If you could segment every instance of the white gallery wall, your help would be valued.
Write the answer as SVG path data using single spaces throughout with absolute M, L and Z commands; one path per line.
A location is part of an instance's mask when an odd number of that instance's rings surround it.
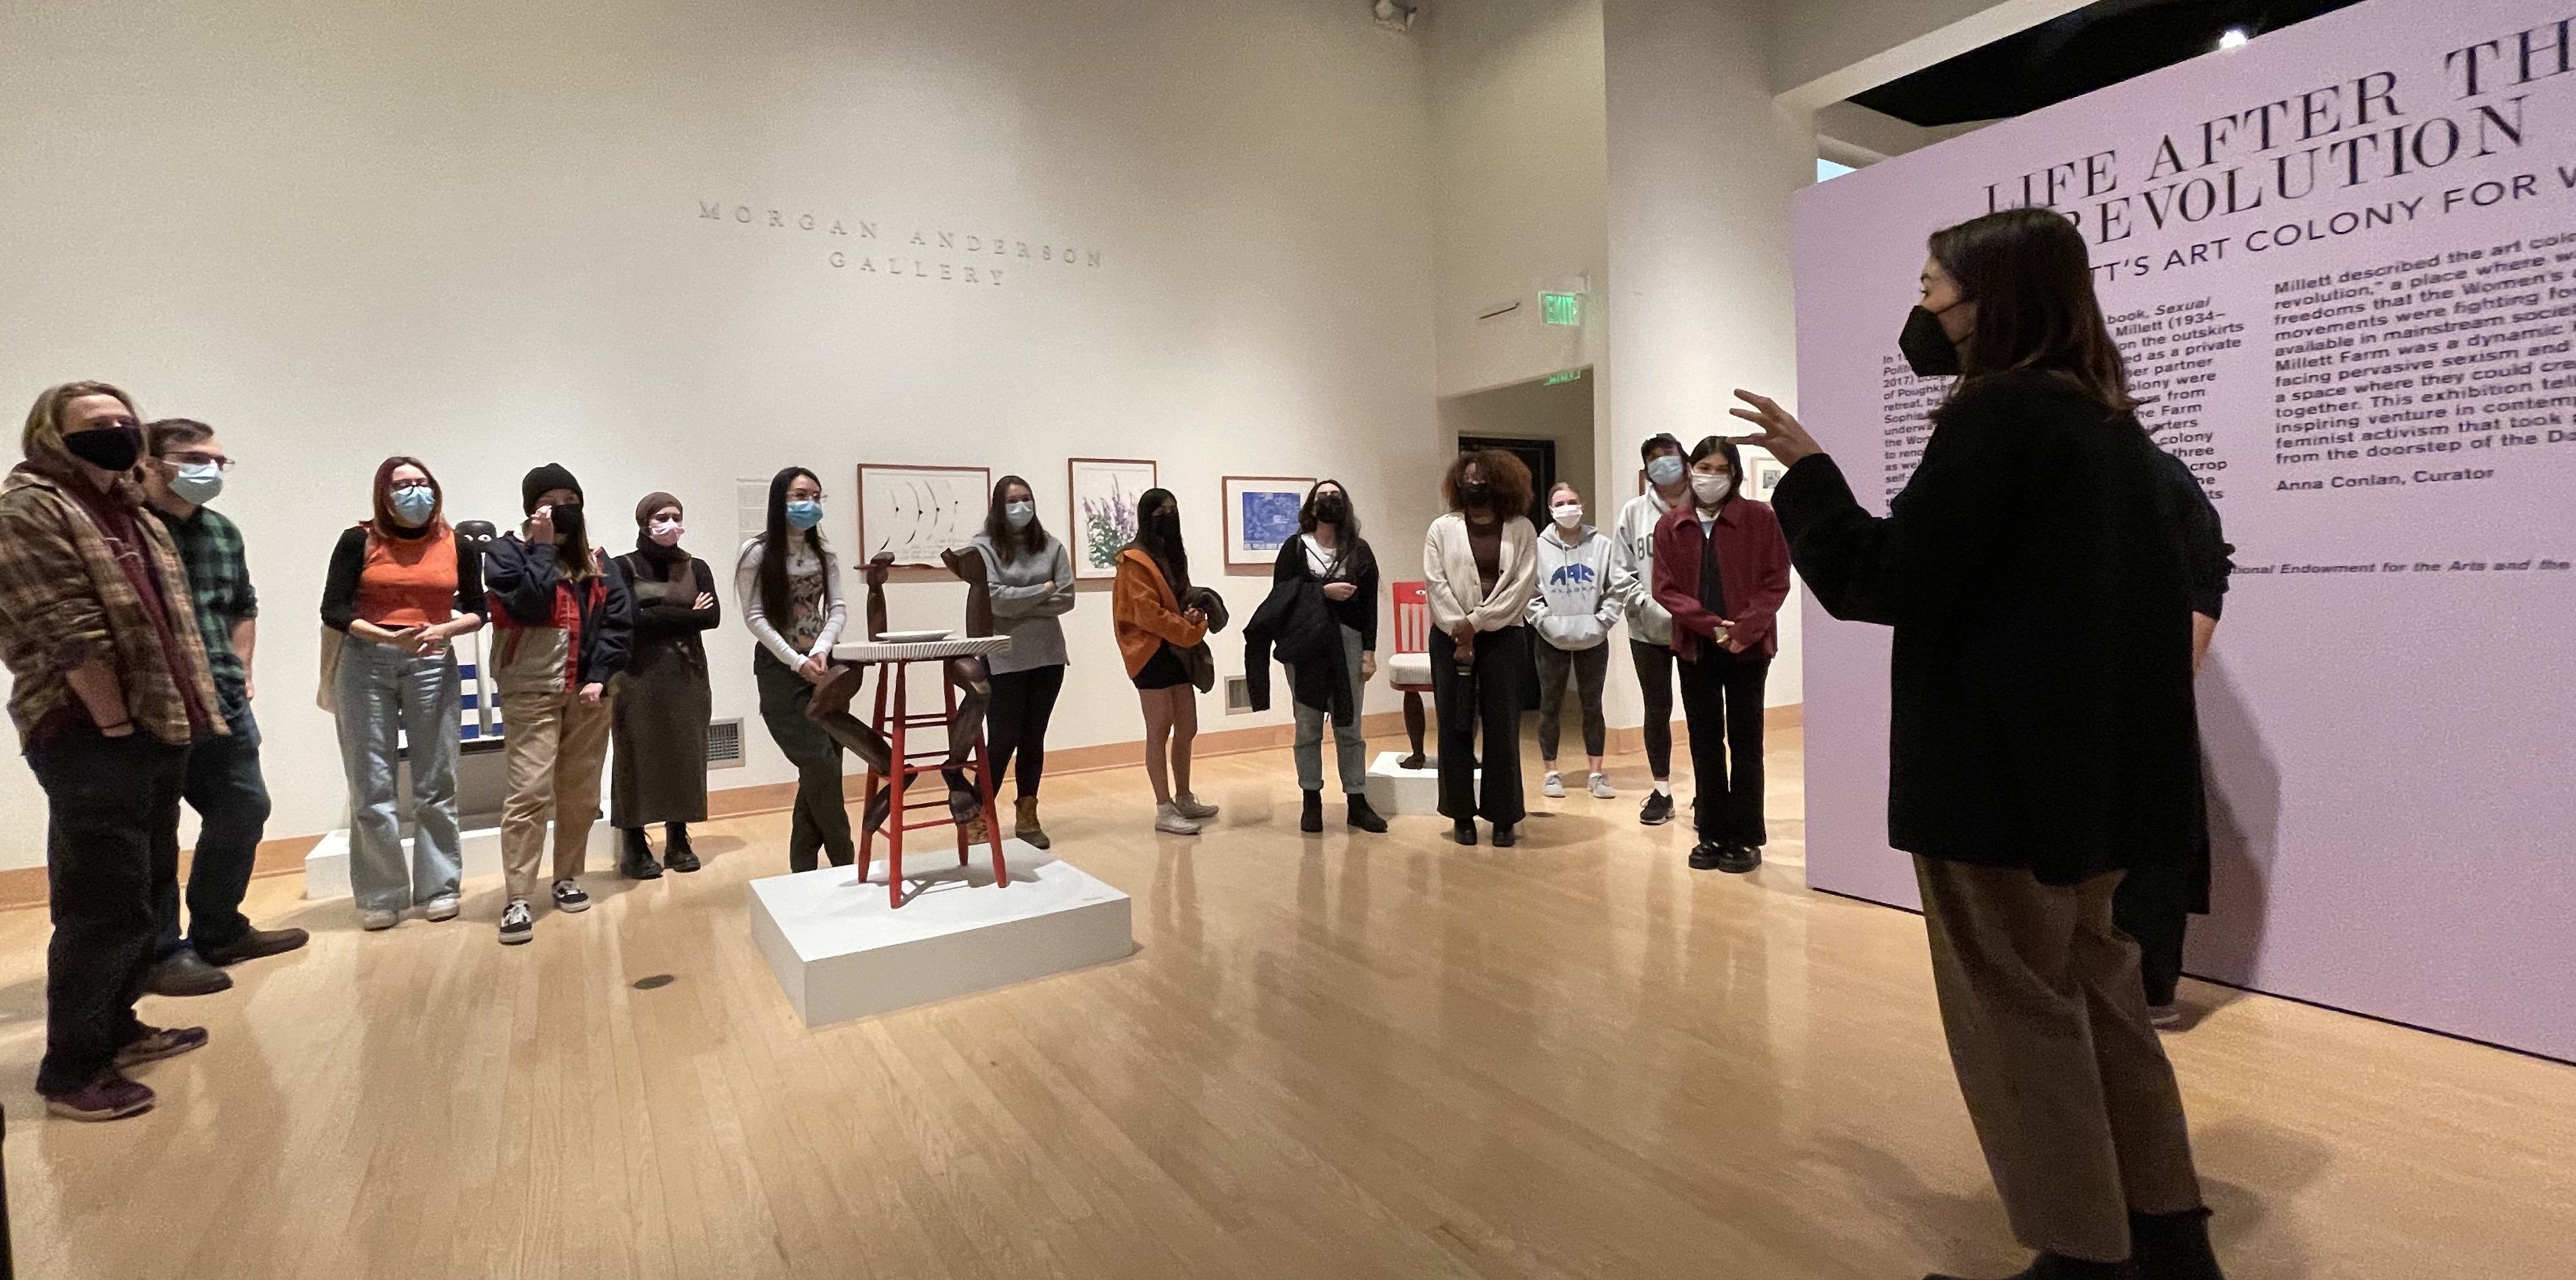
M 22 405 L 49 383 L 85 376 L 124 384 L 150 413 L 207 419 L 241 462 L 218 506 L 243 524 L 265 613 L 258 668 L 277 836 L 336 828 L 346 810 L 331 720 L 311 705 L 323 565 L 337 531 L 365 514 L 368 476 L 388 453 L 420 454 L 444 480 L 454 517 L 515 521 L 522 472 L 555 459 L 582 477 L 602 540 L 616 546 L 641 493 L 669 488 L 690 506 L 691 547 L 724 568 L 736 550 L 735 482 L 800 462 L 825 477 L 830 537 L 854 544 L 856 463 L 978 464 L 1030 477 L 1050 525 L 1063 529 L 1067 455 L 1154 458 L 1181 500 L 1203 581 L 1218 581 L 1220 475 L 1335 475 L 1349 481 L 1394 568 L 1419 544 L 1436 456 L 1429 122 L 1421 49 L 1340 0 L 803 2 L 441 0 L 412 6 L 259 0 L 0 1 L 0 186 L 10 205 L 0 309 L 0 389 Z M 1111 642 L 1106 593 L 1089 592 L 1068 622 L 1075 666 L 1051 743 L 1070 747 L 1139 737 L 1135 701 Z M 749 766 L 715 776 L 729 787 L 791 778 L 757 721 L 748 642 L 730 601 L 713 645 L 717 715 L 745 717 Z M 42 861 L 42 799 L 23 768 L 0 771 L 0 868 Z M 953 624 L 961 586 L 896 587 L 897 625 Z M 1241 610 L 1258 602 L 1267 574 L 1222 583 Z M 1213 696 L 1201 705 L 1210 729 L 1284 719 L 1225 717 Z
M 1815 153 L 1811 122 L 1776 105 L 1764 61 L 1771 28 L 1758 0 L 1603 0 L 1607 114 L 1609 299 L 1605 421 L 1596 430 L 1603 475 L 1622 475 L 1633 493 L 1640 443 L 1668 431 L 1689 446 L 1708 434 L 1734 434 L 1746 424 L 1727 415 L 1736 386 L 1767 392 L 1794 404 L 1795 374 L 1787 206 L 1789 194 L 1813 181 Z M 1774 707 L 1802 700 L 1798 587 L 1778 618 L 1782 649 L 1767 686 Z M 1614 724 L 1639 723 L 1634 672 L 1613 663 Z

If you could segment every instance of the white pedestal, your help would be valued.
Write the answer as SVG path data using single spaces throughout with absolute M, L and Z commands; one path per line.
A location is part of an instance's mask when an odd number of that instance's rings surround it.
M 1438 777 L 1435 758 L 1426 758 L 1426 767 L 1419 770 L 1402 769 L 1399 763 L 1410 752 L 1389 750 L 1379 753 L 1369 768 L 1366 783 L 1366 791 L 1371 807 L 1383 816 L 1416 816 L 1437 814 L 1438 810 Z
M 1008 888 L 995 888 L 987 848 L 979 847 L 970 867 L 960 868 L 943 848 L 926 849 L 906 859 L 910 897 L 899 910 L 890 906 L 881 847 L 867 883 L 854 883 L 853 868 L 835 867 L 750 881 L 748 901 L 752 936 L 805 1025 L 816 1027 L 1120 959 L 1133 952 L 1129 896 L 1018 839 L 1004 843 L 1012 880 Z
M 304 866 L 304 898 L 315 900 L 348 897 L 352 894 L 349 876 L 349 831 L 342 829 L 325 834 L 307 856 Z M 465 880 L 501 874 L 500 833 L 496 827 L 462 832 L 462 875 Z M 593 872 L 615 870 L 616 832 L 603 821 L 593 825 L 588 842 L 588 866 Z M 410 839 L 403 840 L 405 863 L 410 865 Z

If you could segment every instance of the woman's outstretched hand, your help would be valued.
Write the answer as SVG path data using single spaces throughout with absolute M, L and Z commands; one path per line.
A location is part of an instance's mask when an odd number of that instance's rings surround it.
M 1799 461 L 1822 452 L 1821 448 L 1796 417 L 1770 398 L 1738 388 L 1734 395 L 1751 407 L 1731 408 L 1730 413 L 1759 427 L 1760 434 L 1735 438 L 1737 445 L 1763 448 L 1785 465 L 1793 466 Z

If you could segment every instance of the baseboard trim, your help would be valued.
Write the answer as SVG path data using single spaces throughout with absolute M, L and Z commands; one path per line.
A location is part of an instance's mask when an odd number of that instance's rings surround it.
M 712 790 L 708 798 L 711 819 L 735 818 L 787 811 L 793 804 L 795 783 L 785 782 Z M 1292 746 L 1295 726 L 1285 724 L 1201 731 L 1194 755 L 1213 758 Z M 1143 761 L 1143 740 L 1050 750 L 1047 763 L 1049 773 L 1082 773 L 1140 766 Z M 271 839 L 261 843 L 254 866 L 253 878 L 301 873 L 305 857 L 322 838 L 316 834 Z M 39 866 L 0 871 L 0 910 L 42 906 L 48 901 L 48 869 Z M 1362 731 L 1371 738 L 1402 738 L 1405 733 L 1402 712 L 1379 712 L 1363 716 Z M 1765 727 L 1775 730 L 1802 726 L 1801 704 L 1769 708 Z M 1641 728 L 1612 729 L 1610 749 L 1623 754 L 1643 750 Z M 191 851 L 182 851 L 182 877 L 187 876 Z M 1675 721 L 1676 740 L 1686 736 L 1684 723 Z
M 1803 703 L 1769 707 L 1765 713 L 1765 731 L 1803 730 Z M 1622 754 L 1643 752 L 1644 748 L 1644 726 L 1610 729 L 1608 745 L 1612 752 Z M 1676 745 L 1687 742 L 1687 722 L 1676 718 L 1672 723 L 1671 731 Z

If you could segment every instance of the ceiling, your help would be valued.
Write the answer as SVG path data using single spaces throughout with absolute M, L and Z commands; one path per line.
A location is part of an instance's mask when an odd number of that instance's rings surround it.
M 2018 116 L 2212 51 L 2225 30 L 2242 27 L 2252 37 L 2351 5 L 2358 0 L 2102 0 L 1851 98 L 1859 105 L 1924 127 Z

